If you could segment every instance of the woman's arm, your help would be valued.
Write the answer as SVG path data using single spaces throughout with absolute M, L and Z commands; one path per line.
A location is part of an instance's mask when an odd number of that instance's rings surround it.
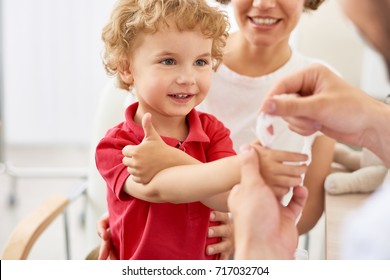
M 309 192 L 306 204 L 304 208 L 299 222 L 297 226 L 300 234 L 304 234 L 310 230 L 315 226 L 322 214 L 324 209 L 324 181 L 329 173 L 333 156 L 335 141 L 327 136 L 320 136 L 315 138 L 312 148 L 312 160 L 305 175 L 304 186 L 306 186 Z

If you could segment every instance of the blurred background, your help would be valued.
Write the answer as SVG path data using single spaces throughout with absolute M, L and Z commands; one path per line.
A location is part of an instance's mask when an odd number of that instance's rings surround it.
M 70 176 L 66 178 L 58 178 L 51 176 L 10 176 L 3 163 L 22 168 L 57 168 L 74 171 L 76 175 L 88 166 L 91 143 L 92 124 L 95 116 L 99 99 L 104 87 L 111 79 L 105 74 L 101 58 L 102 44 L 101 39 L 101 31 L 109 16 L 114 0 L 97 1 L 91 0 L 1 0 L 0 9 L 0 90 L 0 219 L 2 226 L 0 230 L 0 251 L 18 221 L 24 217 L 52 193 L 70 194 L 82 180 L 82 176 Z M 337 0 L 327 0 L 318 10 L 304 15 L 291 40 L 291 45 L 303 54 L 324 60 L 341 74 L 343 78 L 378 99 L 384 99 L 390 92 L 384 66 L 380 57 L 365 45 L 342 14 Z M 65 250 L 62 221 L 58 220 L 32 250 L 31 258 L 40 259 L 65 259 Z M 72 259 L 81 259 L 85 257 L 84 245 L 87 241 L 82 224 L 83 202 L 78 200 L 70 212 L 70 226 Z M 232 32 L 237 28 L 232 18 Z

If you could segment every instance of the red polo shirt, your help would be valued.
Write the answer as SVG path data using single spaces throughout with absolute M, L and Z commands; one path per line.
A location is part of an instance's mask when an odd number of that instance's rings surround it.
M 115 250 L 120 259 L 212 259 L 216 257 L 206 255 L 206 245 L 218 242 L 215 238 L 206 238 L 209 225 L 210 209 L 199 202 L 178 204 L 166 203 L 152 203 L 135 198 L 122 191 L 123 186 L 129 174 L 122 162 L 122 149 L 127 145 L 132 144 L 137 145 L 144 139 L 144 133 L 142 127 L 136 124 L 133 119 L 139 103 L 135 103 L 128 107 L 125 114 L 126 120 L 108 131 L 106 135 L 97 146 L 96 153 L 96 164 L 107 184 L 107 197 L 112 239 Z M 198 112 L 194 109 L 186 116 L 189 124 L 189 133 L 185 141 L 179 147 L 188 154 L 202 162 L 209 162 L 225 157 L 235 155 L 230 137 L 230 131 L 219 121 L 211 115 Z M 180 141 L 167 137 L 161 137 L 168 145 L 177 147 Z

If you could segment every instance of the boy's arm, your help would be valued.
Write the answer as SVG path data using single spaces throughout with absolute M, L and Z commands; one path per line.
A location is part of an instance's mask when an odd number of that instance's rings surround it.
M 204 199 L 200 201 L 200 202 L 208 207 L 221 212 L 228 212 L 229 210 L 227 204 L 227 200 L 230 193 L 230 189 L 229 191 L 224 192 Z
M 122 152 L 124 157 L 123 162 L 127 167 L 128 172 L 132 175 L 133 180 L 138 183 L 145 184 L 149 183 L 156 174 L 162 170 L 174 166 L 194 164 L 201 163 L 197 159 L 187 154 L 183 151 L 177 148 L 167 145 L 155 129 L 152 123 L 150 114 L 145 114 L 142 119 L 142 125 L 144 132 L 144 138 L 140 144 L 136 145 L 128 145 L 123 148 Z
M 157 203 L 161 202 L 182 203 L 186 203 L 198 201 L 204 201 L 210 208 L 227 211 L 227 208 L 223 206 L 217 194 L 225 192 L 229 190 L 240 181 L 240 173 L 238 156 L 233 156 L 203 164 L 177 166 L 165 169 L 155 175 L 153 179 L 147 184 L 140 184 L 133 181 L 132 174 L 128 177 L 123 188 L 126 193 L 137 198 L 148 201 Z
M 217 185 L 212 180 L 208 180 L 207 183 L 198 180 L 199 176 L 204 176 L 203 166 L 199 171 L 191 169 L 186 174 L 187 167 L 183 173 L 175 169 L 168 172 L 173 172 L 172 178 L 176 178 L 171 183 L 164 178 L 160 182 L 161 174 L 157 178 L 153 178 L 157 173 L 165 169 L 176 166 L 191 165 L 202 163 L 179 149 L 167 145 L 155 129 L 152 123 L 150 114 L 145 114 L 142 120 L 142 125 L 145 135 L 143 141 L 138 145 L 129 145 L 124 148 L 122 152 L 124 156 L 123 163 L 127 168 L 128 173 L 131 174 L 130 180 L 143 185 L 145 187 L 140 189 L 138 185 L 131 182 L 127 184 L 135 189 L 128 189 L 127 193 L 132 194 L 136 197 L 157 202 L 161 201 L 178 202 L 197 201 L 202 198 L 205 198 L 201 202 L 207 206 L 222 211 L 227 211 L 227 194 L 222 192 L 221 194 L 215 194 L 219 190 Z M 216 129 L 214 125 L 211 131 L 218 131 L 218 133 L 212 133 L 213 142 L 224 147 L 224 142 L 219 142 L 228 136 L 223 129 Z M 211 168 L 210 177 L 220 176 L 221 172 L 230 172 L 225 166 L 231 165 L 223 163 L 214 165 L 216 169 Z M 196 178 L 196 181 L 191 180 L 191 184 L 187 182 L 187 178 L 184 177 L 182 182 L 188 192 L 184 196 L 180 196 L 183 192 L 183 188 L 176 179 L 177 174 L 183 174 L 179 176 L 188 176 Z M 224 190 L 229 189 L 228 180 L 220 183 Z M 222 150 L 220 148 L 215 149 L 214 147 L 210 149 L 211 153 Z M 172 194 L 169 198 L 165 196 L 167 190 Z M 196 182 L 193 191 L 191 188 L 193 182 Z M 216 125 L 223 126 L 222 123 L 214 122 Z M 204 188 L 199 188 L 199 185 L 205 185 Z M 164 187 L 166 181 L 168 188 Z M 179 190 L 173 187 L 178 186 Z M 217 187 L 216 191 L 213 187 Z M 211 193 L 211 197 L 207 196 Z M 207 190 L 207 192 L 202 191 Z
M 167 145 L 159 136 L 154 138 L 148 137 L 145 136 L 144 140 L 139 145 L 128 145 L 123 148 L 122 152 L 124 157 L 123 162 L 127 167 L 128 172 L 131 174 L 134 181 L 141 184 L 148 184 L 156 174 L 162 170 L 173 166 L 197 164 L 201 162 L 177 148 Z
M 145 115 L 141 122 L 146 136 L 140 146 L 145 145 L 141 153 L 134 152 L 139 150 L 133 146 L 128 146 L 123 149 L 123 163 L 127 168 L 128 173 L 131 174 L 124 185 L 124 189 L 126 193 L 143 200 L 154 202 L 163 202 L 182 203 L 200 201 L 211 208 L 223 211 L 227 211 L 226 204 L 226 194 L 222 194 L 231 189 L 240 179 L 238 159 L 237 156 L 232 156 L 207 163 L 193 165 L 199 162 L 176 148 L 169 152 L 179 154 L 176 159 L 182 156 L 182 162 L 189 165 L 172 166 L 172 167 L 162 170 L 153 177 L 152 181 L 144 182 L 138 179 L 142 177 L 142 173 L 138 170 L 153 165 L 159 165 L 161 160 L 157 158 L 154 162 L 146 163 L 139 158 L 155 157 L 152 152 L 154 151 L 168 147 L 161 138 L 153 126 L 150 117 Z M 284 194 L 288 188 L 301 182 L 300 175 L 306 170 L 306 166 L 292 166 L 284 165 L 285 161 L 289 161 L 293 162 L 306 160 L 305 156 L 301 154 L 278 151 L 273 151 L 266 149 L 256 149 L 259 155 L 262 159 L 262 173 L 266 173 L 266 177 L 271 185 L 279 186 L 285 189 Z M 215 145 L 221 143 L 216 140 Z M 152 148 L 152 151 L 144 148 Z M 161 159 L 166 162 L 168 159 Z M 166 156 L 170 157 L 168 153 Z

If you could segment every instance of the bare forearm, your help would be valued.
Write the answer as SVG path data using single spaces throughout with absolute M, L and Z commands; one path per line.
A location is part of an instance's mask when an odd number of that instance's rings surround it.
M 171 153 L 169 157 L 167 157 L 170 163 L 171 164 L 165 168 L 172 167 L 182 165 L 188 165 L 199 164 L 203 162 L 201 162 L 195 158 L 186 153 L 181 150 L 175 148 L 171 148 Z
M 220 193 L 230 190 L 235 184 L 239 183 L 240 179 L 239 165 L 237 156 L 227 157 L 216 161 L 203 164 L 180 166 L 173 167 L 162 171 L 156 175 L 154 179 L 155 187 L 159 189 L 162 200 L 174 203 L 190 202 L 195 201 L 200 201 Z
M 232 156 L 212 162 L 201 164 L 177 166 L 165 169 L 158 173 L 149 183 L 144 185 L 133 182 L 131 176 L 127 179 L 124 189 L 127 193 L 135 197 L 152 202 L 189 203 L 187 202 L 201 201 L 207 198 L 229 190 L 240 181 L 240 175 L 238 157 Z
M 312 148 L 312 161 L 306 174 L 304 185 L 309 189 L 309 195 L 300 220 L 297 226 L 298 227 L 299 235 L 305 233 L 312 229 L 317 223 L 323 213 L 324 205 L 324 181 L 330 171 L 331 163 L 333 159 L 334 147 L 335 141 L 326 136 L 320 136 L 316 138 Z
M 227 203 L 227 201 L 230 191 L 229 191 L 222 193 L 209 197 L 205 199 L 201 200 L 201 204 L 202 203 L 212 209 L 223 212 L 227 212 L 229 211 Z
M 318 201 L 316 205 L 307 204 L 305 205 L 305 209 L 303 210 L 302 215 L 297 225 L 297 228 L 300 235 L 307 233 L 312 229 L 313 229 L 321 217 L 323 212 L 324 204 L 324 202 L 322 202 Z

